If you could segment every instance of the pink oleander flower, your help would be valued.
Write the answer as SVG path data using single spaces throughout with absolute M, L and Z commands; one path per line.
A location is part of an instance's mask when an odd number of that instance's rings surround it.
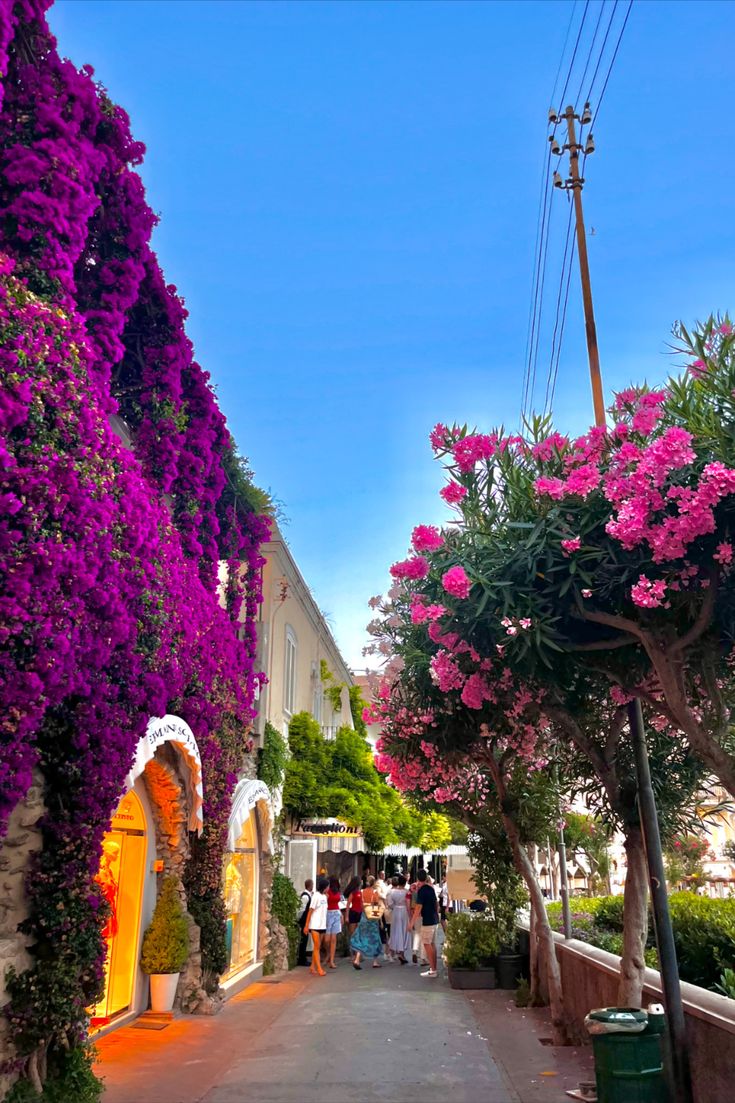
M 429 564 L 425 557 L 421 556 L 415 556 L 393 564 L 390 568 L 390 572 L 393 577 L 397 579 L 411 579 L 418 580 L 427 576 L 429 571 Z
M 614 404 L 615 408 L 619 410 L 623 410 L 637 401 L 639 393 L 636 388 L 631 387 L 617 393 L 615 397 Z
M 556 452 L 562 451 L 569 443 L 569 439 L 555 431 L 547 437 L 540 441 L 531 448 L 531 453 L 534 457 L 542 462 L 546 462 L 552 458 Z M 524 442 L 518 438 L 521 443 Z
M 414 528 L 412 535 L 412 544 L 416 552 L 428 552 L 435 551 L 442 547 L 444 543 L 444 539 L 436 526 L 428 525 L 419 525 Z
M 688 365 L 688 372 L 696 379 L 701 379 L 707 372 L 707 363 L 699 358 Z
M 437 452 L 446 447 L 447 439 L 450 435 L 448 427 L 442 423 L 437 423 L 431 432 L 429 438 L 433 451 Z
M 441 650 L 430 661 L 430 676 L 441 691 L 446 693 L 454 689 L 461 689 L 465 681 L 465 676 L 461 671 L 457 663 L 447 651 Z
M 445 572 L 442 577 L 442 584 L 447 593 L 462 599 L 466 599 L 469 595 L 472 587 L 472 583 L 462 566 L 456 565 Z
M 581 539 L 578 535 L 577 537 L 561 540 L 561 546 L 564 550 L 564 554 L 568 555 L 575 551 L 579 551 L 581 547 Z
M 631 422 L 633 430 L 644 435 L 648 435 L 655 427 L 662 415 L 660 408 L 652 406 L 641 406 L 634 415 Z
M 727 542 L 722 542 L 716 546 L 717 548 L 715 552 L 713 558 L 719 562 L 724 566 L 731 566 L 733 559 L 733 547 L 731 543 Z
M 583 588 L 581 592 L 583 598 L 590 598 L 592 595 L 592 590 L 587 588 Z
M 534 482 L 534 489 L 538 495 L 546 495 L 556 500 L 560 500 L 564 496 L 565 490 L 565 484 L 560 478 L 540 477 Z
M 531 628 L 532 622 L 530 618 L 520 618 L 518 622 L 520 628 L 526 630 Z
M 468 492 L 466 488 L 455 481 L 451 480 L 440 490 L 440 495 L 445 502 L 450 505 L 455 505 L 461 502 L 466 496 Z
M 368 600 L 368 605 L 371 609 L 375 610 L 380 604 L 382 600 L 381 595 L 377 595 L 372 597 Z
M 462 472 L 471 472 L 479 460 L 490 458 L 497 446 L 497 440 L 487 435 L 479 434 L 473 434 L 456 441 L 452 448 L 452 454 L 457 465 Z
M 636 605 L 643 608 L 656 608 L 663 604 L 667 586 L 663 580 L 657 580 L 653 581 L 641 574 L 638 581 L 631 589 L 631 598 Z
M 726 322 L 721 324 L 718 331 L 721 335 L 726 336 L 730 336 L 733 331 L 733 326 L 729 323 Z

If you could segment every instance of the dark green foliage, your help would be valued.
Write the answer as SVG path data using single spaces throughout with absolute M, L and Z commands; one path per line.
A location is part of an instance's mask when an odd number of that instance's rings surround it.
M 284 811 L 295 820 L 317 816 L 334 817 L 363 832 L 369 850 L 379 852 L 387 845 L 401 841 L 412 846 L 424 846 L 428 849 L 442 849 L 448 843 L 450 834 L 446 818 L 438 814 L 430 816 L 409 808 L 395 789 L 389 787 L 375 766 L 371 747 L 360 731 L 346 726 L 340 727 L 334 740 L 326 741 L 317 722 L 308 712 L 295 715 L 289 727 L 290 756 L 287 762 L 283 793 Z
M 41 1096 L 36 1092 L 28 1080 L 18 1081 L 5 1098 L 5 1103 L 73 1103 L 99 1103 L 103 1090 L 103 1083 L 95 1077 L 92 1068 L 94 1057 L 94 1049 L 90 1046 L 82 1046 L 66 1051 L 56 1051 L 49 1059 L 48 1078 Z
M 735 967 L 735 899 L 713 899 L 688 892 L 672 893 L 669 900 L 681 980 L 717 991 L 725 969 Z M 573 898 L 572 903 L 573 936 L 617 955 L 622 953 L 623 909 L 623 896 L 595 898 Z M 562 930 L 561 903 L 551 903 L 547 909 L 551 925 L 556 930 Z M 649 915 L 649 934 L 646 962 L 656 969 L 656 953 L 653 943 L 653 923 Z
M 483 913 L 459 913 L 448 918 L 445 947 L 446 964 L 451 968 L 477 968 L 490 965 L 500 949 L 500 940 L 497 928 L 492 919 Z
M 296 922 L 299 905 L 299 897 L 290 879 L 281 873 L 276 871 L 273 881 L 271 909 L 273 914 L 285 929 L 289 944 L 289 969 L 294 968 L 297 958 L 300 932 Z
M 358 685 L 349 686 L 349 695 L 352 718 L 355 729 L 363 738 L 367 738 L 367 726 L 363 719 L 363 710 L 368 706 L 362 694 L 361 687 Z
M 175 878 L 169 877 L 164 879 L 151 922 L 144 935 L 141 956 L 141 969 L 148 974 L 167 974 L 180 972 L 186 962 L 189 952 L 188 927 Z
M 475 870 L 475 882 L 480 893 L 488 902 L 487 916 L 493 923 L 501 944 L 509 946 L 516 941 L 516 922 L 519 909 L 526 903 L 528 898 L 523 880 L 514 867 L 512 850 L 499 815 L 486 814 L 479 818 L 477 827 L 468 836 L 468 853 Z
M 288 756 L 288 746 L 282 734 L 268 721 L 265 726 L 263 746 L 258 753 L 258 778 L 264 782 L 273 793 L 283 784 Z
M 708 988 L 715 988 L 720 981 L 724 969 L 735 967 L 735 899 L 713 899 L 686 892 L 670 895 L 670 906 L 681 979 Z
M 286 767 L 283 795 L 284 809 L 297 820 L 310 815 L 324 815 L 328 813 L 328 795 L 326 783 L 329 776 L 330 758 L 325 740 L 318 723 L 308 712 L 302 712 L 293 717 L 289 726 L 289 747 L 291 756 Z
M 221 890 L 210 890 L 201 895 L 190 895 L 188 899 L 188 911 L 200 929 L 200 944 L 206 988 L 216 990 L 219 976 L 226 971 L 228 964 L 226 942 L 226 912 Z

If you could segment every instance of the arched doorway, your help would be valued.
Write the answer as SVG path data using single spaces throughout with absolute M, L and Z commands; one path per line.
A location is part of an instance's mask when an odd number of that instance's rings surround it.
M 139 955 L 146 883 L 149 830 L 143 795 L 131 790 L 123 796 L 112 818 L 110 829 L 104 837 L 100 868 L 95 879 L 110 907 L 111 913 L 103 932 L 107 945 L 105 968 L 105 988 L 102 998 L 90 1011 L 92 1029 L 100 1029 L 134 1009 L 139 976 Z

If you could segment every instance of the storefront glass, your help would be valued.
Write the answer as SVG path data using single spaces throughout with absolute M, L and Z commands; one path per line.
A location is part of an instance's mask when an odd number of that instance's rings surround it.
M 234 852 L 230 856 L 225 871 L 225 900 L 227 916 L 227 940 L 229 956 L 229 975 L 254 962 L 256 954 L 258 881 L 257 827 L 255 810 L 245 822 Z
M 96 880 L 112 911 L 103 932 L 107 944 L 107 956 L 105 966 L 105 992 L 99 1003 L 90 1010 L 92 1028 L 100 1028 L 116 1017 L 131 1009 L 138 966 L 140 926 L 147 843 L 145 814 L 139 798 L 131 791 L 122 798 L 103 842 L 103 852 Z

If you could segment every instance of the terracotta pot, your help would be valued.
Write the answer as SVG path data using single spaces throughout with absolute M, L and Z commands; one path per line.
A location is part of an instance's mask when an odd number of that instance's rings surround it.
M 169 974 L 150 974 L 151 1011 L 159 1013 L 168 1012 L 172 1010 L 180 974 L 180 972 Z

